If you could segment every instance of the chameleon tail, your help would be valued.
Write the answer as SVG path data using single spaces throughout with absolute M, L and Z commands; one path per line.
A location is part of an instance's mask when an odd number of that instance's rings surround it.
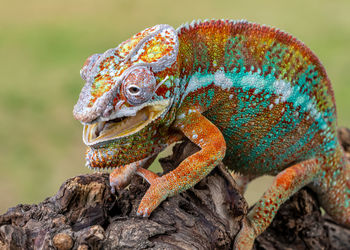
M 328 167 L 328 172 L 325 174 L 330 176 L 326 178 L 320 181 L 320 185 L 328 185 L 326 192 L 323 192 L 318 196 L 322 206 L 330 216 L 338 222 L 350 228 L 350 162 L 346 158 L 342 150 L 339 146 L 338 153 L 341 157 L 333 157 L 336 159 L 338 158 L 339 160 L 327 164 L 332 164 L 331 168 Z M 327 181 L 326 180 L 330 181 L 327 183 L 323 183 Z M 335 166 L 335 168 L 332 167 Z M 329 171 L 331 169 L 332 171 Z

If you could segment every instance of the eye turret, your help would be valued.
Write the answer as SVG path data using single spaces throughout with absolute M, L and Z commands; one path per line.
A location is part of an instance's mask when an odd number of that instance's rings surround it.
M 125 79 L 123 84 L 124 88 L 123 92 L 129 104 L 134 105 L 138 105 L 143 103 L 149 100 L 153 95 L 156 88 L 156 80 L 153 73 L 146 67 L 141 67 L 143 68 L 138 68 L 133 70 Z

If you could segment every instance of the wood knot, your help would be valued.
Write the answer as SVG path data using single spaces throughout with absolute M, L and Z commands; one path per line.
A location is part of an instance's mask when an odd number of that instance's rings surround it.
M 72 248 L 73 246 L 73 241 L 70 235 L 69 235 L 65 233 L 59 233 L 54 236 L 53 241 L 54 246 L 59 250 L 68 250 Z

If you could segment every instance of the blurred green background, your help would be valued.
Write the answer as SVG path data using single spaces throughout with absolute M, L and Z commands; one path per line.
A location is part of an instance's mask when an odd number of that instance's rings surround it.
M 306 43 L 321 59 L 333 83 L 338 107 L 339 125 L 350 126 L 350 117 L 347 113 L 347 109 L 350 105 L 350 88 L 348 75 L 350 63 L 350 0 L 298 0 L 288 1 L 254 0 L 201 1 L 179 0 L 175 1 L 163 0 L 111 0 L 105 1 L 71 0 L 39 0 L 23 1 L 15 0 L 9 1 L 0 0 L 0 71 L 1 75 L 0 96 L 0 213 L 5 212 L 8 207 L 21 203 L 31 203 L 38 202 L 55 193 L 63 181 L 69 177 L 90 172 L 84 166 L 84 147 L 81 139 L 82 127 L 72 116 L 72 109 L 77 99 L 83 83 L 79 75 L 79 71 L 86 58 L 93 53 L 100 53 L 117 45 L 131 36 L 147 27 L 162 23 L 167 23 L 177 28 L 181 23 L 195 19 L 217 18 L 243 19 L 275 26 L 287 31 Z M 264 179 L 254 183 L 249 189 L 248 199 L 251 203 L 267 186 L 270 179 Z

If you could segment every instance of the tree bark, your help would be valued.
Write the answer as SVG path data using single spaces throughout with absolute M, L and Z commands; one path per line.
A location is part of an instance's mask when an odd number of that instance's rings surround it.
M 230 174 L 221 163 L 203 180 L 187 191 L 167 199 L 147 218 L 136 217 L 137 208 L 149 184 L 135 175 L 130 185 L 115 196 L 111 194 L 107 174 L 82 175 L 69 179 L 63 183 L 55 196 L 48 198 L 36 205 L 18 205 L 0 216 L 0 249 L 142 249 L 146 248 L 157 249 L 232 249 L 234 237 L 239 232 L 241 219 L 248 213 L 248 206 L 243 196 L 239 193 L 236 185 Z M 256 239 L 254 249 L 350 249 L 350 230 L 338 225 L 328 217 L 322 215 L 316 196 L 310 189 L 304 188 L 282 205 L 269 228 Z M 197 151 L 197 147 L 188 141 L 174 146 L 173 155 L 160 160 L 164 173 L 176 167 L 183 159 Z M 350 129 L 339 129 L 339 136 L 345 151 L 350 152 Z

